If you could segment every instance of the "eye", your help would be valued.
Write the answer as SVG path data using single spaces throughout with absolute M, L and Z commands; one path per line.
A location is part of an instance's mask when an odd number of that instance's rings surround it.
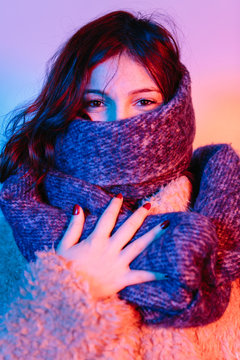
M 137 104 L 141 106 L 148 106 L 154 104 L 156 104 L 156 101 L 154 101 L 147 99 L 141 99 L 137 101 Z
M 85 103 L 85 107 L 89 107 L 94 108 L 104 106 L 104 103 L 100 100 L 96 100 L 97 99 L 93 100 L 87 101 Z

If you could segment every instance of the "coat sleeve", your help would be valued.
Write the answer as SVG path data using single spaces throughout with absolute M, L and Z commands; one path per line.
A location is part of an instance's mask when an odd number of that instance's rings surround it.
M 116 295 L 102 300 L 94 300 L 89 291 L 88 282 L 81 277 L 76 275 L 73 269 L 69 267 L 69 262 L 51 250 L 47 252 L 37 252 L 37 261 L 29 265 L 22 283 L 20 296 L 11 306 L 10 310 L 1 321 L 0 338 L 1 359 L 67 359 L 134 359 L 138 359 L 139 333 L 138 329 L 139 317 L 138 313 L 133 307 L 121 300 Z
M 131 269 L 141 269 L 160 272 L 169 275 L 167 280 L 134 285 L 123 289 L 120 293 L 120 297 L 137 304 L 145 323 L 161 323 L 165 326 L 186 327 L 203 325 L 216 320 L 222 315 L 228 304 L 230 292 L 230 282 L 240 275 L 239 267 L 240 241 L 240 163 L 238 154 L 228 145 L 222 145 L 212 145 L 200 148 L 193 155 L 191 169 L 195 176 L 193 200 L 190 211 L 163 214 L 158 220 L 170 219 L 170 225 L 161 237 L 152 242 L 131 264 Z M 232 254 L 232 262 L 226 261 L 225 253 Z M 237 250 L 234 255 L 237 261 L 233 261 L 233 250 Z

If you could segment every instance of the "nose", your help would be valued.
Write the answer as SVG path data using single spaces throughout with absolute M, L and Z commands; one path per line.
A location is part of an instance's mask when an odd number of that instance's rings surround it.
M 115 103 L 113 107 L 112 105 L 110 112 L 109 113 L 109 121 L 122 120 L 128 118 L 130 115 L 130 110 L 126 103 L 120 102 L 119 103 Z
M 125 119 L 129 117 L 129 109 L 128 109 L 125 107 L 119 107 L 118 109 L 117 107 L 116 116 L 116 120 L 121 120 Z

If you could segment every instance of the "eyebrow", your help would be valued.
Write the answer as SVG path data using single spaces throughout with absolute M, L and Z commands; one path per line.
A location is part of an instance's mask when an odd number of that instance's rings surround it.
M 156 88 L 144 88 L 142 89 L 137 89 L 129 92 L 129 95 L 134 95 L 139 93 L 148 92 L 156 92 L 160 93 L 160 90 Z M 89 89 L 85 90 L 85 93 L 92 93 L 104 95 L 108 96 L 108 93 L 106 93 L 103 91 L 95 89 Z

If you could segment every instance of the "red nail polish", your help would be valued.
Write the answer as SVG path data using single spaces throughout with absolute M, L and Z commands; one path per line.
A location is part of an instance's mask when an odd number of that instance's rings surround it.
M 123 196 L 120 192 L 116 197 L 116 198 L 121 199 L 123 198 Z
M 78 215 L 80 212 L 80 208 L 78 204 L 76 204 L 73 209 L 73 215 Z
M 148 203 L 146 203 L 142 206 L 146 209 L 149 210 L 151 208 L 151 204 L 149 201 Z
M 169 226 L 170 222 L 169 220 L 167 220 L 163 221 L 160 225 L 161 229 L 165 229 Z

